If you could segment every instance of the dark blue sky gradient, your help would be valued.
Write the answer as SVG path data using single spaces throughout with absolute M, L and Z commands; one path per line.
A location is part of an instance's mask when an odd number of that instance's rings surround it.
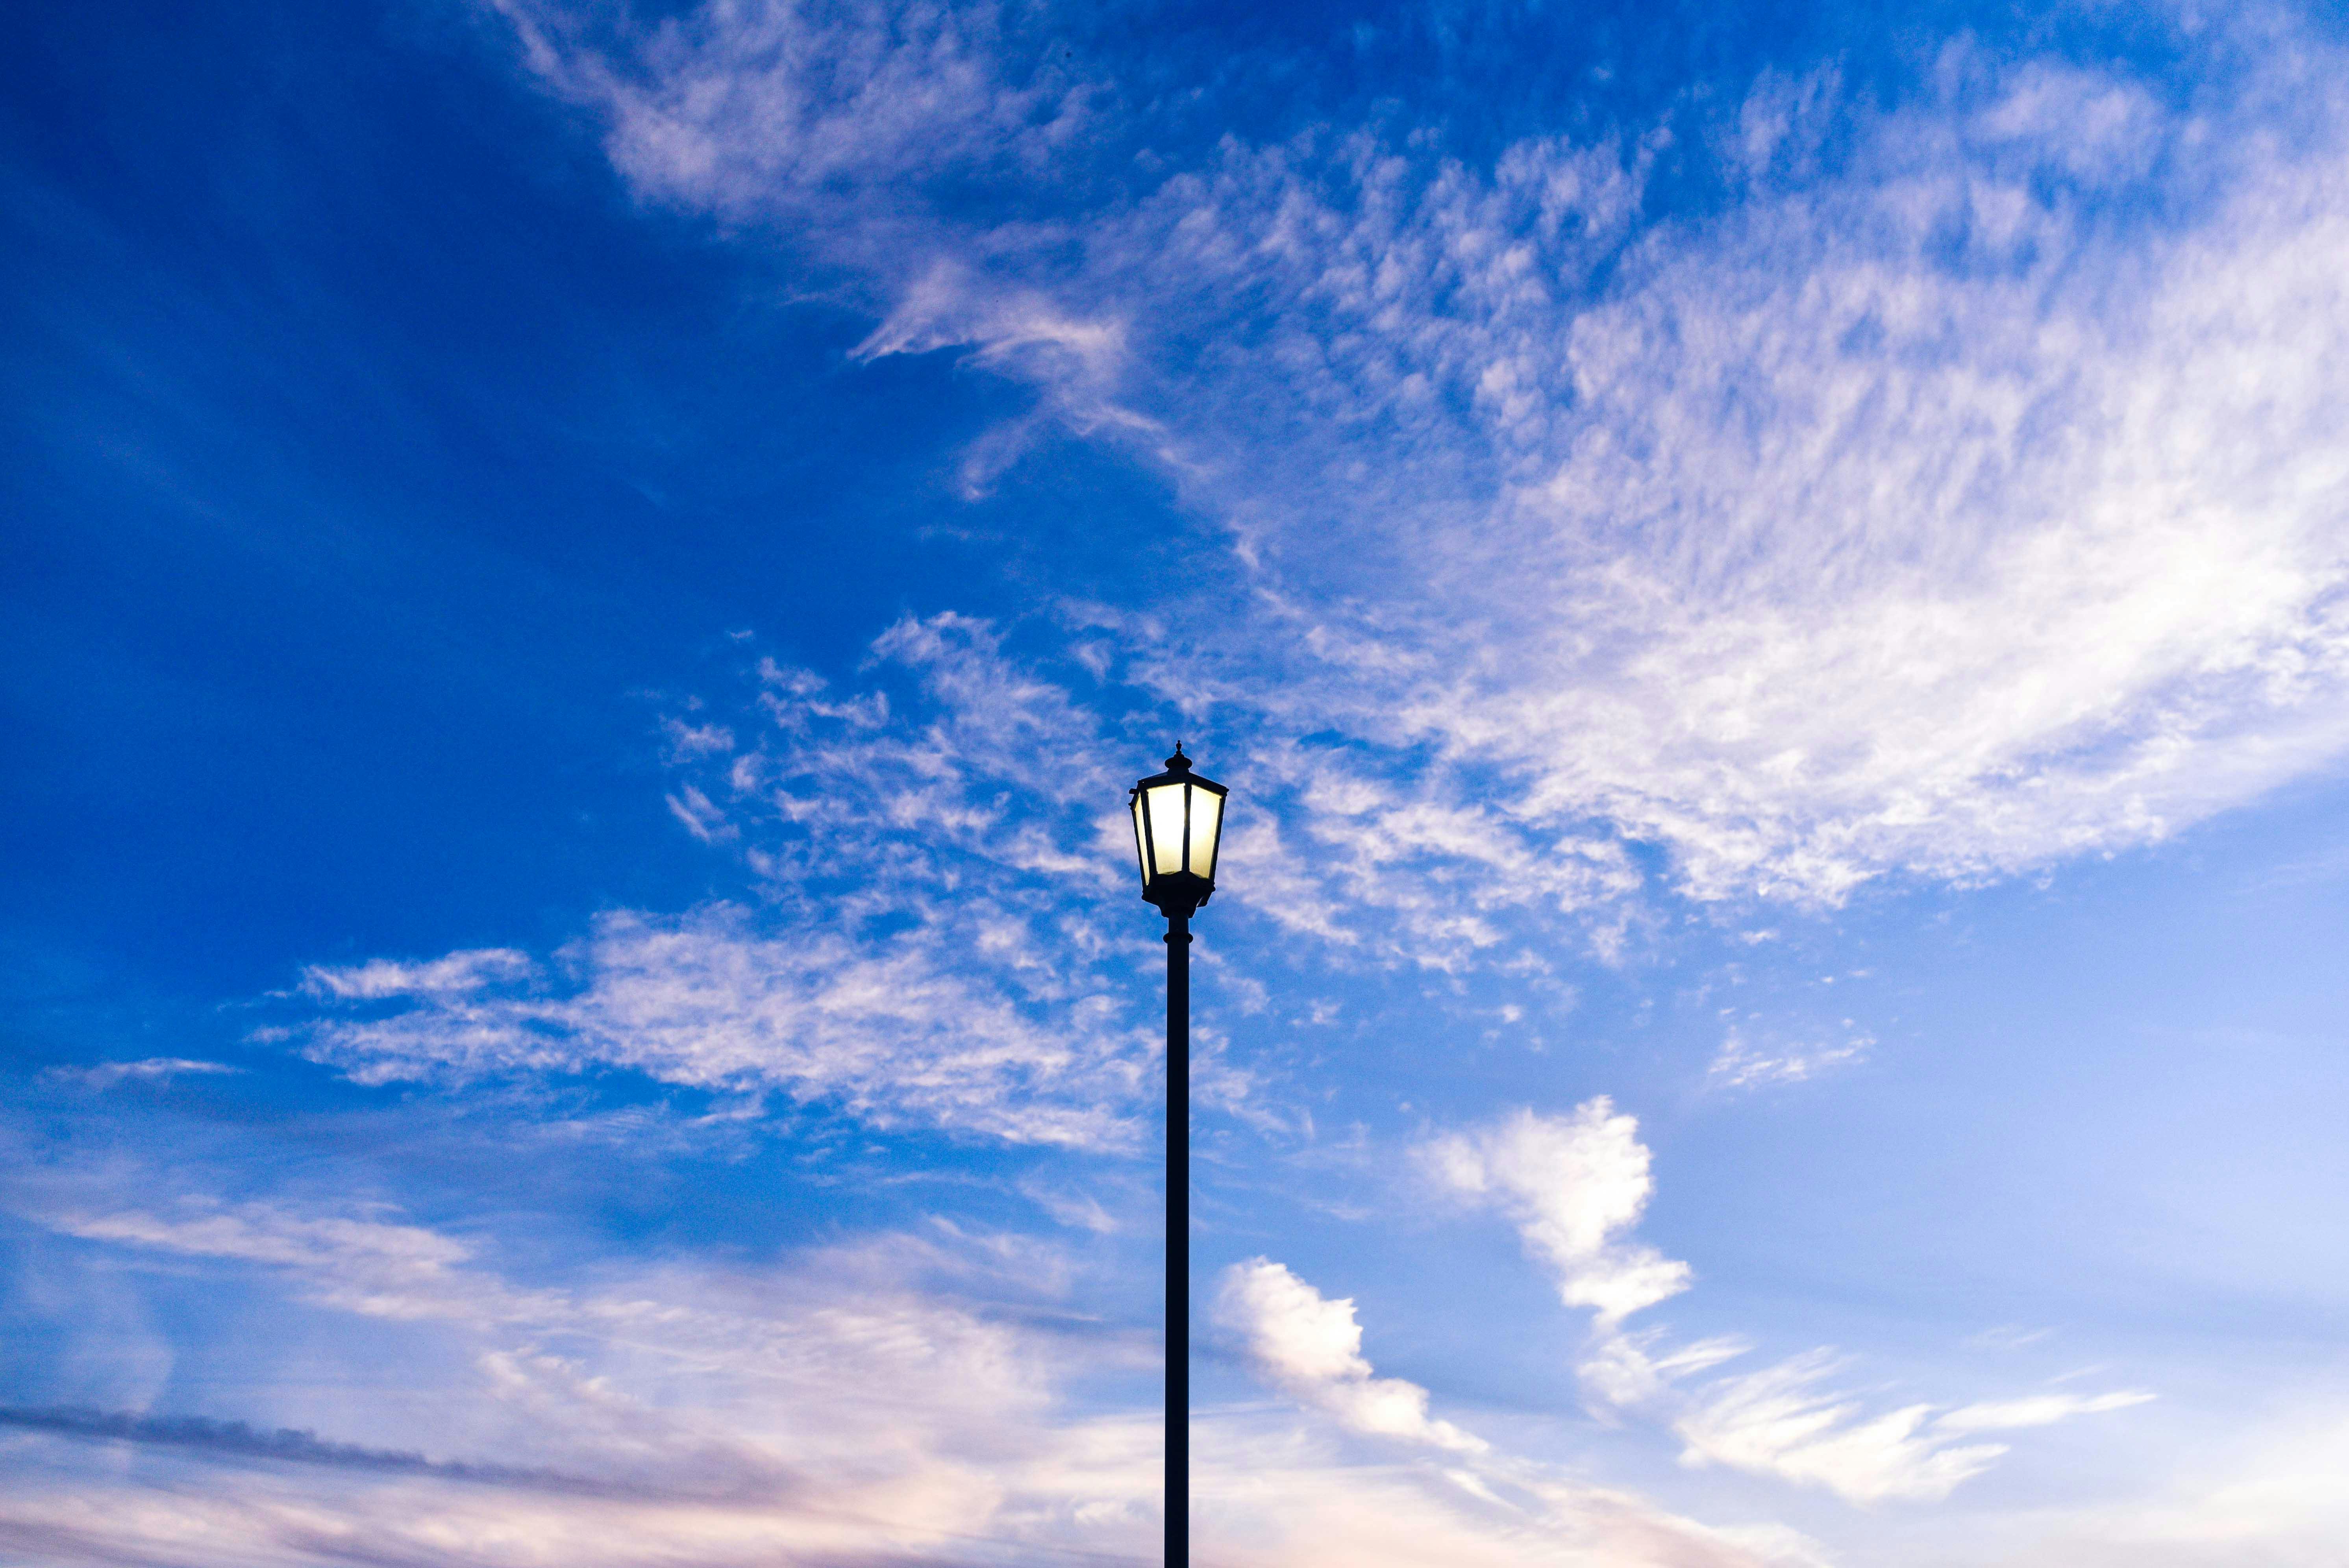
M 553 935 L 602 904 L 688 902 L 706 869 L 687 841 L 655 835 L 650 693 L 701 683 L 725 665 L 727 629 L 757 629 L 784 657 L 840 669 L 894 616 L 1017 593 L 999 568 L 1019 555 L 1012 517 L 940 519 L 943 452 L 976 430 L 1002 395 L 937 358 L 855 367 L 843 355 L 866 328 L 818 306 L 796 306 L 696 226 L 640 213 L 614 186 L 590 134 L 497 74 L 458 23 L 258 7 L 247 17 L 75 6 L 27 16 L 43 33 L 10 55 L 8 306 L 8 690 L 14 940 L 33 967 L 121 963 L 149 984 L 214 999 L 284 983 L 295 958 Z

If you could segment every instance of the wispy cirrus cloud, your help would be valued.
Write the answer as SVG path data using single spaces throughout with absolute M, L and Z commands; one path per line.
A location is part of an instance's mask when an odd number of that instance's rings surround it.
M 2344 130 L 2338 101 L 2321 94 L 2307 111 L 2331 152 L 2270 158 L 2239 145 L 2192 174 L 2192 199 L 2151 171 L 2188 162 L 2192 121 L 2164 115 L 2143 88 L 2098 73 L 1982 64 L 1957 55 L 1942 98 L 1868 126 L 1849 169 L 1829 181 L 1758 195 L 1698 246 L 1651 245 L 1631 266 L 1640 282 L 1578 317 L 1570 334 L 1581 410 L 1566 441 L 1529 461 L 1512 504 L 1580 582 L 1554 636 L 1529 630 L 1568 680 L 1516 685 L 1494 739 L 1546 737 L 1523 753 L 1560 802 L 1620 788 L 1614 814 L 1676 844 L 1693 889 L 1754 884 L 1827 893 L 1888 867 L 1961 877 L 2162 833 L 2339 755 L 2343 736 L 2341 470 L 2317 432 L 2344 312 L 2338 276 L 2320 265 L 2349 218 L 2326 194 Z
M 1716 1464 L 1829 1490 L 1854 1503 L 1941 1500 L 2009 1451 L 2003 1443 L 1970 1441 L 1983 1433 L 2050 1425 L 2075 1416 L 2123 1409 L 2154 1397 L 2136 1389 L 2089 1395 L 2058 1392 L 1944 1407 L 1924 1402 L 1873 1412 L 1868 1398 L 1834 1386 L 1851 1364 L 1830 1349 L 1815 1349 L 1752 1372 L 1713 1376 L 1714 1369 L 1752 1353 L 1750 1341 L 1725 1335 L 1670 1346 L 1660 1328 L 1630 1329 L 1623 1320 L 1690 1287 L 1690 1267 L 1629 1239 L 1653 1189 L 1650 1151 L 1638 1140 L 1636 1121 L 1600 1097 L 1559 1118 L 1523 1110 L 1488 1126 L 1433 1139 L 1422 1148 L 1423 1164 L 1444 1191 L 1496 1206 L 1516 1223 L 1529 1251 L 1554 1271 L 1566 1304 L 1595 1308 L 1590 1341 L 1577 1370 L 1597 1411 L 1659 1422 L 1682 1440 L 1682 1462 L 1693 1467 Z
M 124 1442 L 240 1459 L 255 1459 L 563 1491 L 609 1492 L 613 1488 L 564 1474 L 494 1464 L 432 1460 L 413 1450 L 385 1450 L 326 1440 L 307 1429 L 260 1430 L 243 1421 L 221 1421 L 191 1417 L 159 1417 L 127 1410 L 104 1411 L 86 1407 L 0 1407 L 0 1427 L 105 1442 Z
M 1158 1526 L 1158 1415 L 1102 1408 L 1077 1391 L 1109 1376 L 1155 1375 L 1155 1331 L 1113 1330 L 1061 1311 L 1076 1260 L 1036 1239 L 940 1225 L 730 1262 L 644 1258 L 547 1287 L 515 1279 L 489 1235 L 455 1236 L 399 1216 L 282 1198 L 233 1203 L 144 1171 L 65 1166 L 8 1194 L 22 1218 L 99 1250 L 107 1276 L 148 1267 L 233 1289 L 248 1324 L 277 1323 L 288 1299 L 305 1307 L 299 1334 L 243 1335 L 265 1406 L 230 1416 L 43 1409 L 0 1412 L 21 1461 L 0 1489 L 0 1539 L 11 1549 L 91 1559 L 212 1564 L 492 1561 L 519 1533 L 568 1563 L 640 1563 L 648 1549 L 719 1565 L 792 1556 L 855 1563 L 1150 1561 Z M 1664 1558 L 1706 1568 L 1797 1568 L 1816 1561 L 1792 1532 L 1717 1531 L 1638 1498 L 1512 1459 L 1429 1413 L 1427 1391 L 1370 1366 L 1351 1313 L 1276 1264 L 1261 1263 L 1227 1295 L 1225 1316 L 1323 1425 L 1303 1429 L 1259 1411 L 1202 1410 L 1195 1501 L 1201 1549 L 1266 1568 L 1327 1562 L 1549 1563 L 1627 1568 Z M 408 1356 L 402 1398 L 346 1407 L 333 1423 L 301 1404 L 307 1382 L 273 1375 L 274 1356 L 313 1357 L 338 1322 L 449 1335 L 445 1354 Z M 1404 1462 L 1365 1466 L 1329 1451 L 1330 1432 L 1395 1446 Z M 143 1449 L 133 1475 L 101 1450 L 119 1442 Z
M 1152 1369 L 1155 1335 L 1074 1331 L 1056 1303 L 1069 1262 L 1034 1239 L 934 1231 L 871 1237 L 730 1267 L 651 1260 L 554 1288 L 521 1283 L 500 1267 L 498 1244 L 388 1217 L 277 1199 L 231 1203 L 135 1172 L 54 1171 L 11 1203 L 36 1224 L 109 1250 L 107 1271 L 154 1265 L 236 1285 L 252 1322 L 273 1321 L 272 1285 L 312 1309 L 363 1324 L 419 1325 L 455 1336 L 450 1355 L 412 1360 L 401 1411 L 441 1412 L 429 1450 L 371 1414 L 316 1438 L 317 1417 L 280 1407 L 235 1417 L 47 1410 L 0 1413 L 30 1464 L 0 1488 L 0 1541 L 96 1559 L 230 1563 L 315 1561 L 326 1528 L 340 1562 L 486 1561 L 516 1532 L 587 1564 L 640 1563 L 646 1541 L 719 1565 L 794 1552 L 855 1562 L 1146 1560 L 1157 1527 L 1157 1416 L 1087 1409 L 1072 1386 L 1112 1371 Z M 1204 1410 L 1195 1504 L 1202 1544 L 1237 1562 L 1302 1568 L 1342 1549 L 1349 1562 L 1571 1563 L 1625 1568 L 1665 1557 L 1707 1568 L 1794 1568 L 1817 1560 L 1792 1531 L 1723 1531 L 1502 1453 L 1429 1412 L 1427 1391 L 1369 1365 L 1350 1303 L 1330 1301 L 1280 1265 L 1260 1261 L 1234 1272 L 1220 1312 L 1262 1370 L 1329 1427 L 1300 1430 L 1252 1412 Z M 1325 1430 L 1397 1446 L 1404 1462 L 1366 1466 L 1326 1450 Z M 115 1441 L 148 1449 L 136 1478 L 80 1449 Z M 286 1354 L 313 1355 L 321 1327 L 311 1318 Z
M 1803 1082 L 1825 1073 L 1861 1063 L 1875 1044 L 1873 1037 L 1853 1028 L 1851 1020 L 1845 1020 L 1846 1037 L 1838 1041 L 1756 1043 L 1739 1028 L 1730 1028 L 1705 1074 L 1708 1085 L 1731 1090 Z
M 676 919 L 615 912 L 557 959 L 576 982 L 459 997 L 389 993 L 404 1008 L 382 1018 L 325 1017 L 304 1027 L 305 1052 L 362 1082 L 460 1081 L 492 1075 L 637 1071 L 663 1083 L 728 1092 L 774 1091 L 839 1106 L 884 1126 L 926 1125 L 1020 1142 L 1104 1149 L 1128 1145 L 1148 1057 L 1117 1006 L 1102 996 L 1040 1016 L 1020 993 L 957 961 L 961 933 L 932 929 L 868 947 L 835 932 L 762 931 L 744 909 L 715 905 Z
M 264 1201 L 226 1206 L 193 1198 L 167 1210 L 126 1206 L 35 1209 L 41 1221 L 62 1234 L 191 1257 L 223 1260 L 284 1270 L 313 1285 L 322 1304 L 378 1318 L 455 1320 L 479 1326 L 545 1315 L 559 1305 L 554 1295 L 515 1295 L 463 1266 L 472 1255 L 467 1244 L 426 1228 L 346 1215 L 306 1216 Z
M 647 1539 L 711 1563 L 769 1561 L 781 1552 L 885 1561 L 976 1549 L 995 1557 L 1136 1550 L 1156 1519 L 1154 1422 L 1086 1407 L 1069 1386 L 1150 1365 L 1155 1342 L 1101 1330 L 1073 1333 L 1052 1305 L 1070 1272 L 1048 1242 L 944 1228 L 858 1238 L 756 1264 L 643 1259 L 603 1278 L 548 1287 L 519 1282 L 502 1268 L 497 1241 L 287 1198 L 230 1203 L 145 1173 L 66 1168 L 11 1188 L 9 1207 L 38 1227 L 105 1250 L 105 1269 L 192 1273 L 236 1292 L 249 1323 L 300 1322 L 286 1355 L 352 1334 L 371 1342 L 394 1324 L 409 1336 L 403 1397 L 351 1410 L 327 1397 L 334 1425 L 302 1407 L 304 1378 L 233 1417 L 46 1409 L 0 1414 L 20 1455 L 38 1438 L 41 1467 L 0 1489 L 0 1540 L 55 1530 L 97 1561 L 314 1561 L 319 1520 L 330 1520 L 340 1561 L 487 1561 L 517 1529 L 583 1563 L 638 1563 Z M 135 1442 L 213 1468 L 182 1497 L 74 1449 L 113 1440 Z M 273 1352 L 248 1333 L 249 1366 L 267 1384 Z M 61 1272 L 50 1288 L 66 1293 L 88 1282 Z M 420 1416 L 432 1449 L 409 1437 Z M 285 1460 L 314 1473 L 286 1480 Z
M 1246 1562 L 1348 1561 L 1376 1564 L 1419 1562 L 1645 1563 L 1661 1560 L 1721 1568 L 1813 1563 L 1809 1542 L 1794 1531 L 1722 1532 L 1665 1511 L 1639 1497 L 1581 1484 L 1430 1414 L 1430 1391 L 1405 1379 L 1379 1376 L 1364 1354 L 1353 1300 L 1330 1300 L 1283 1264 L 1257 1256 L 1225 1269 L 1215 1303 L 1216 1323 L 1237 1339 L 1256 1375 L 1340 1432 L 1387 1445 L 1411 1458 L 1374 1467 L 1308 1459 L 1312 1436 L 1299 1430 L 1274 1435 L 1265 1421 L 1225 1413 L 1210 1418 L 1203 1510 L 1217 1549 Z
M 671 915 L 612 910 L 588 934 L 543 962 L 507 949 L 305 971 L 303 991 L 327 1007 L 294 1031 L 305 1052 L 363 1082 L 459 1081 L 491 1075 L 634 1071 L 663 1083 L 836 1105 L 881 1126 L 925 1126 L 1016 1142 L 1103 1150 L 1129 1147 L 1156 1044 L 1137 1013 L 1113 920 L 1085 919 L 1120 882 L 1123 856 L 1102 844 L 1118 799 L 1098 718 L 1000 653 L 988 628 L 951 616 L 892 629 L 875 656 L 916 678 L 912 711 L 896 711 L 883 689 L 841 698 L 811 673 L 763 663 L 741 724 L 671 724 L 671 750 L 694 823 L 736 845 L 760 898 Z M 1036 771 L 1038 754 L 1058 758 L 1059 771 Z
M 212 1076 L 239 1074 L 243 1070 L 233 1064 L 212 1061 L 173 1057 L 154 1057 L 128 1061 L 109 1062 L 85 1067 L 52 1067 L 42 1075 L 49 1082 L 76 1084 L 97 1092 L 125 1083 L 166 1084 L 174 1078 L 187 1075 Z
M 1106 907 L 1119 852 L 1108 803 L 1132 767 L 1117 714 L 1156 705 L 1209 717 L 1248 773 L 1227 856 L 1255 906 L 1329 961 L 1539 976 L 1570 946 L 1616 958 L 1650 921 L 1639 842 L 1664 845 L 1683 893 L 1833 899 L 1888 872 L 1964 878 L 2154 836 L 2322 765 L 2349 744 L 2338 465 L 2319 427 L 2334 393 L 2338 206 L 2322 175 L 2349 136 L 2349 110 L 2280 55 L 2214 78 L 2190 115 L 2125 69 L 1950 50 L 1889 107 L 1847 96 L 1835 71 L 1764 76 L 1704 133 L 1731 200 L 1697 214 L 1657 210 L 1648 189 L 1664 126 L 1524 135 L 1477 159 L 1383 123 L 1166 143 L 1147 177 L 1069 180 L 1149 127 L 1079 47 L 1027 53 L 1037 18 L 979 8 L 770 5 L 710 8 L 652 26 L 508 6 L 540 76 L 607 117 L 616 163 L 645 194 L 822 250 L 876 323 L 868 355 L 957 346 L 1039 389 L 1045 422 L 1138 442 L 1226 546 L 1216 591 L 1247 629 L 1216 651 L 1171 641 L 1164 618 L 1191 589 L 1058 611 L 1059 648 L 1014 659 L 995 628 L 950 614 L 896 626 L 874 645 L 880 667 L 912 678 L 915 707 L 772 668 L 754 714 L 677 722 L 669 804 L 682 826 L 750 867 L 771 907 L 618 914 L 546 962 L 495 952 L 316 971 L 308 1049 L 365 1077 L 618 1067 L 698 1087 L 776 1091 L 1014 1141 L 1124 1147 L 1152 1048 L 1102 939 L 1068 911 Z M 1806 1076 L 1836 1054 L 1740 1049 L 1714 1064 L 1722 1083 Z M 2203 138 L 2194 115 L 2293 135 Z
M 680 913 L 607 910 L 582 938 L 541 959 L 506 948 L 305 969 L 294 999 L 314 1004 L 307 1017 L 260 1032 L 367 1084 L 622 1071 L 690 1088 L 833 1105 L 881 1127 L 925 1127 L 1013 1142 L 1114 1151 L 1133 1147 L 1161 1048 L 1134 971 L 1148 961 L 1150 930 L 1134 897 L 1123 791 L 1154 742 L 1119 739 L 1152 704 L 1120 658 L 1015 657 L 994 626 L 952 613 L 896 624 L 874 641 L 871 684 L 844 692 L 809 671 L 760 659 L 734 707 L 702 700 L 664 726 L 673 808 L 691 833 L 740 866 L 745 896 Z M 1225 867 L 1248 889 L 1244 912 L 1279 929 L 1277 962 L 1543 972 L 1559 940 L 1610 950 L 1644 884 L 1625 846 L 1599 835 L 1547 831 L 1375 753 L 1298 745 L 1239 714 L 1222 728 L 1264 743 L 1242 746 Z M 1209 1051 L 1200 1085 L 1203 1105 L 1278 1127 L 1277 1078 Z M 1221 960 L 1245 978 L 1253 961 L 1238 950 Z
M 1423 249 L 1365 234 L 1386 314 L 1365 333 L 1301 287 L 1270 314 L 1303 345 L 1381 355 L 1379 381 L 1357 386 L 1309 351 L 1262 359 L 1311 370 L 1250 380 L 1218 444 L 1241 445 L 1262 404 L 1298 410 L 1299 428 L 1247 469 L 1250 500 L 1200 493 L 1262 531 L 1258 546 L 1323 642 L 1312 701 L 1362 726 L 1499 765 L 1487 788 L 1529 821 L 1605 820 L 1674 849 L 1683 887 L 1708 898 L 1756 889 L 1828 898 L 1889 869 L 1961 878 L 2161 834 L 2338 756 L 2344 739 L 2342 472 L 2323 431 L 2344 306 L 2328 255 L 2345 221 L 2329 173 L 2347 134 L 2337 97 L 2318 87 L 2292 119 L 2318 145 L 2288 154 L 2257 137 L 2199 151 L 2196 128 L 2123 75 L 1984 61 L 1955 49 L 1927 100 L 1885 114 L 1823 99 L 1845 151 L 1833 171 L 1760 182 L 1721 215 L 1627 234 L 1604 288 L 1502 199 L 1503 170 L 1445 171 L 1492 198 L 1414 210 Z M 1389 222 L 1343 172 L 1290 170 L 1255 211 L 1325 213 L 1331 231 Z M 1515 269 L 1506 305 L 1470 287 L 1467 259 Z M 2266 116 L 2281 84 L 2251 80 L 2217 115 Z M 1401 153 L 1364 163 L 1403 182 L 1438 178 Z M 1309 549 L 1343 509 L 1344 558 Z M 1244 212 L 1206 204 L 1198 223 L 1246 224 Z M 1393 407 L 1419 388 L 1415 423 Z
M 428 961 L 409 964 L 378 958 L 351 966 L 305 968 L 300 990 L 319 1000 L 340 1002 L 477 994 L 495 985 L 528 979 L 533 968 L 527 955 L 511 948 L 459 951 Z
M 2137 1389 L 2095 1395 L 2048 1394 L 1971 1404 L 1946 1409 L 1918 1403 L 1871 1416 L 1858 1398 L 1827 1383 L 1845 1366 L 1829 1351 L 1814 1351 L 1761 1370 L 1715 1381 L 1673 1421 L 1673 1430 L 1685 1441 L 1684 1463 L 1717 1463 L 1826 1488 L 1854 1502 L 1940 1500 L 2009 1451 L 2006 1444 L 1967 1442 L 1978 1434 L 2047 1426 L 2080 1415 L 2109 1412 L 2146 1403 L 2155 1396 Z
M 1218 1415 L 1200 1423 L 1195 1536 L 1221 1561 L 1259 1568 L 1303 1568 L 1333 1561 L 1387 1568 L 1438 1562 L 1483 1568 L 1557 1565 L 1560 1568 L 1640 1568 L 1662 1562 L 1692 1568 L 1821 1568 L 1828 1560 L 1815 1542 L 1784 1526 L 1715 1527 L 1675 1514 L 1636 1494 L 1588 1485 L 1522 1461 L 1491 1456 L 1444 1455 L 1428 1463 L 1364 1463 L 1321 1431 L 1278 1417 Z
M 817 209 L 898 261 L 863 265 L 881 351 L 957 345 L 1036 387 L 1067 429 L 1112 435 L 1171 473 L 1228 538 L 1258 597 L 1250 653 L 1288 688 L 1267 705 L 1421 749 L 1423 768 L 1482 767 L 1477 793 L 1551 836 L 1597 821 L 1670 846 L 1688 891 L 1830 898 L 1891 871 L 1963 879 L 2164 835 L 2337 760 L 2349 742 L 2341 472 L 2326 410 L 2344 400 L 2337 162 L 2349 134 L 2332 44 L 2277 13 L 2178 41 L 2217 63 L 2188 99 L 2132 67 L 1946 48 L 1889 103 L 1846 92 L 1835 69 L 1757 75 L 1740 102 L 1578 140 L 1539 127 L 1478 158 L 1400 126 L 1309 126 L 1258 142 L 1230 134 L 1142 182 L 1067 178 L 1154 129 L 1071 49 L 1046 70 L 992 8 L 937 8 L 913 20 L 778 5 L 710 9 L 626 43 L 533 31 L 537 67 L 606 115 L 619 166 L 643 191 L 726 219 Z M 1725 201 L 1692 214 L 1658 206 L 1647 171 L 1665 139 L 1706 147 Z M 943 160 L 1051 207 L 1050 218 L 953 212 L 922 192 Z
M 514 29 L 532 67 L 554 88 L 613 114 L 606 145 L 614 162 L 650 194 L 751 224 L 791 212 L 824 225 L 819 243 L 856 246 L 875 228 L 920 213 L 944 222 L 939 180 L 990 181 L 1000 197 L 1053 171 L 1092 125 L 1086 105 L 1102 91 L 1069 50 L 1042 48 L 1050 20 L 991 3 L 895 6 L 854 0 L 767 0 L 650 18 L 524 0 L 491 0 Z

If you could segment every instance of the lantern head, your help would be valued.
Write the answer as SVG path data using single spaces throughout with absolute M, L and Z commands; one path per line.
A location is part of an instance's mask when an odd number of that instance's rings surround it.
M 1141 779 L 1129 793 L 1144 898 L 1171 918 L 1186 917 L 1212 896 L 1226 793 L 1226 787 L 1197 775 L 1178 744 L 1164 773 Z

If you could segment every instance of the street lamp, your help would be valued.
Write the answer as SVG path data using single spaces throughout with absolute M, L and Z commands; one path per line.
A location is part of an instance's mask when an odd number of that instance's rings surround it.
M 1184 1568 L 1188 1559 L 1189 1117 L 1187 1034 L 1189 918 L 1212 897 L 1226 792 L 1225 786 L 1195 775 L 1179 743 L 1164 773 L 1140 779 L 1129 794 L 1144 898 L 1167 919 L 1167 1035 L 1168 1088 L 1165 1266 L 1165 1563 L 1168 1568 Z

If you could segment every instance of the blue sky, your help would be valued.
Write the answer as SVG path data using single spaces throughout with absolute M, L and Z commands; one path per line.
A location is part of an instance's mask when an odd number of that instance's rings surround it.
M 432 4 L 80 5 L 13 15 L 0 64 L 7 897 L 0 901 L 0 1556 L 31 1563 L 1034 1564 L 1156 1560 L 1162 1108 L 1157 927 L 1132 885 L 1122 791 L 1180 738 L 1234 796 L 1222 886 L 1195 948 L 1195 1488 L 1199 1562 L 1274 1565 L 2338 1564 L 2349 1527 L 2341 931 L 2349 904 L 2349 34 L 2323 8 L 1873 8 Z

